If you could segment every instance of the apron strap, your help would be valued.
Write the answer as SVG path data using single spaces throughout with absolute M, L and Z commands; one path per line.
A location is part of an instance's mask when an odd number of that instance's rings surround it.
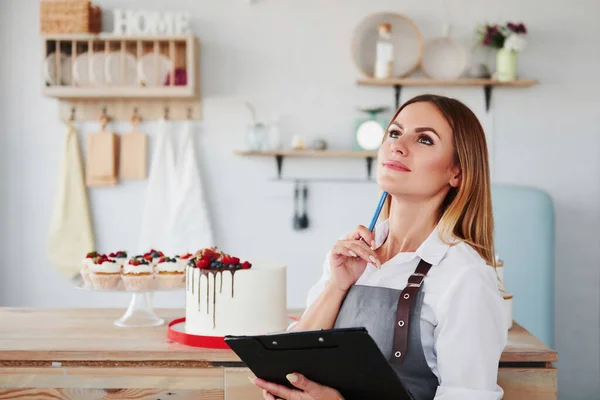
M 410 314 L 414 300 L 421 286 L 426 275 L 432 265 L 421 259 L 413 274 L 408 279 L 407 285 L 401 293 L 398 302 L 392 350 L 392 358 L 391 362 L 398 365 L 402 363 L 406 355 L 408 344 L 410 318 Z M 420 323 L 420 321 L 415 321 L 415 323 Z

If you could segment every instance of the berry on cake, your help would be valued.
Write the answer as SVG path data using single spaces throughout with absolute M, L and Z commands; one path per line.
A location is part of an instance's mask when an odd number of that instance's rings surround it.
M 189 253 L 185 253 L 185 254 L 178 255 L 175 257 L 180 265 L 185 268 L 188 264 L 194 257 L 193 254 Z
M 113 260 L 122 268 L 127 263 L 127 259 L 128 255 L 126 251 L 121 250 L 114 253 L 109 253 L 108 257 Z

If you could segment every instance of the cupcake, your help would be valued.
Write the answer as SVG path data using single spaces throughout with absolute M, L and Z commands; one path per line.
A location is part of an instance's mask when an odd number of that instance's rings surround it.
M 152 249 L 151 250 L 143 255 L 142 258 L 150 262 L 151 265 L 156 266 L 156 265 L 161 257 L 165 257 L 163 252 Z
M 90 273 L 89 274 L 91 280 L 94 288 L 102 290 L 116 289 L 121 278 L 121 267 L 113 260 L 112 260 L 105 255 L 102 255 L 94 258 L 93 264 L 88 267 Z
M 155 267 L 155 273 L 157 288 L 160 290 L 166 290 L 175 288 L 181 285 L 185 279 L 185 266 L 179 263 L 176 258 L 160 257 Z
M 92 286 L 92 283 L 89 274 L 89 266 L 93 264 L 93 259 L 98 256 L 98 252 L 94 251 L 86 254 L 86 256 L 82 263 L 82 266 L 80 270 L 80 274 L 84 282 L 84 286 Z
M 193 254 L 189 253 L 187 253 L 185 254 L 176 256 L 176 259 L 178 263 L 179 264 L 185 269 L 186 267 L 189 263 L 194 257 Z
M 115 253 L 110 253 L 108 257 L 112 260 L 113 260 L 120 266 L 121 270 L 123 270 L 123 266 L 127 263 L 127 258 L 128 256 L 126 251 L 119 251 Z
M 147 291 L 153 289 L 153 284 L 154 278 L 153 271 L 153 267 L 150 262 L 142 258 L 132 258 L 128 263 L 123 266 L 122 278 L 126 290 L 135 291 Z

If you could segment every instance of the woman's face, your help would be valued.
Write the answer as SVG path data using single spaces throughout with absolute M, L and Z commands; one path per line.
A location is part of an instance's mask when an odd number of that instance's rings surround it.
M 400 196 L 408 196 L 420 198 L 430 198 L 439 194 L 445 196 L 451 186 L 456 187 L 460 184 L 460 167 L 454 163 L 453 133 L 450 126 L 442 114 L 435 105 L 425 102 L 417 102 L 405 107 L 391 124 L 378 153 L 377 181 L 381 189 L 393 195 Z

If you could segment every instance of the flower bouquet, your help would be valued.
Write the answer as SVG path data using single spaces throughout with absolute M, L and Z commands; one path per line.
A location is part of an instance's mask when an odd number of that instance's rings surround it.
M 527 35 L 527 27 L 522 23 L 515 23 L 509 22 L 505 25 L 491 24 L 485 24 L 477 27 L 476 33 L 479 45 L 486 47 L 497 49 L 495 79 L 502 81 L 509 81 L 517 79 L 516 68 L 517 54 L 525 49 L 526 45 L 526 41 L 524 37 Z

